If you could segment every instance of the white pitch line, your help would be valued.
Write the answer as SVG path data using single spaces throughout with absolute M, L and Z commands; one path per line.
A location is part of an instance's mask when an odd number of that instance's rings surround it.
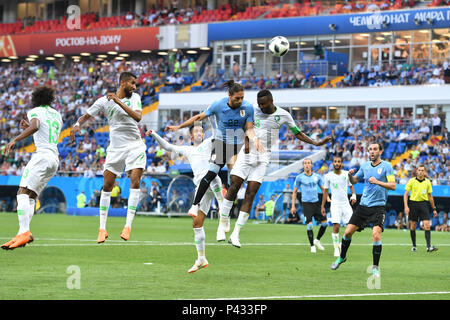
M 94 240 L 88 240 L 93 243 L 43 243 L 36 243 L 36 241 L 47 241 L 44 239 L 35 239 L 35 242 L 28 245 L 35 247 L 40 247 L 38 246 L 46 247 L 69 246 L 192 246 L 195 244 L 192 242 L 152 242 L 138 241 L 130 242 L 108 240 L 104 243 L 99 244 Z M 248 243 L 243 246 L 253 247 L 260 246 L 310 246 L 310 243 Z M 217 246 L 232 247 L 225 243 L 207 243 L 204 245 L 211 246 Z M 411 244 L 383 244 L 383 246 L 411 246 Z M 450 244 L 435 244 L 436 247 L 446 247 L 450 246 Z M 372 246 L 372 244 L 352 244 L 352 246 Z M 325 246 L 330 247 L 334 246 L 331 244 L 322 244 Z M 59 239 L 60 241 L 65 239 Z
M 251 300 L 274 299 L 291 299 L 314 298 L 331 298 L 350 297 L 354 297 L 377 296 L 390 296 L 413 295 L 420 295 L 443 294 L 450 294 L 450 291 L 440 291 L 438 292 L 415 292 L 393 293 L 378 293 L 356 294 L 347 294 L 325 295 L 314 295 L 292 296 L 278 296 L 256 297 L 249 297 L 227 298 L 201 299 L 202 300 Z

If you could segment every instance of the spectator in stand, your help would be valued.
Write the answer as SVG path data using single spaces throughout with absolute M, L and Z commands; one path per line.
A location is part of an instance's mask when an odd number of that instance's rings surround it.
M 441 132 L 441 120 L 438 114 L 434 114 L 433 118 L 431 119 L 432 121 L 433 131 L 431 132 L 435 135 L 439 135 Z

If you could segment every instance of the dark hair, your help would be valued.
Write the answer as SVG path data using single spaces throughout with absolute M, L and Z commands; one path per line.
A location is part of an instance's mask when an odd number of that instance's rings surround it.
M 130 72 L 123 72 L 120 74 L 119 83 L 123 81 L 127 81 L 131 78 L 136 78 L 136 76 Z
M 264 90 L 260 90 L 257 95 L 257 99 L 258 99 L 265 97 L 269 97 L 272 101 L 273 99 L 272 95 L 270 91 L 266 89 L 262 89 Z
M 375 142 L 371 142 L 369 145 L 369 146 L 373 144 L 375 144 L 379 146 L 379 150 L 383 150 L 383 146 L 382 143 L 374 141 Z
M 333 157 L 333 161 L 336 159 L 341 159 L 341 163 L 342 161 L 342 157 L 338 155 L 337 155 Z
M 34 107 L 45 106 L 49 105 L 53 102 L 55 97 L 55 93 L 54 89 L 49 86 L 40 86 L 35 89 L 32 94 L 32 104 Z
M 226 87 L 229 94 L 232 95 L 237 92 L 239 92 L 244 91 L 244 90 L 243 86 L 239 83 L 234 82 L 234 80 L 229 80 L 224 83 L 224 87 Z
M 200 122 L 198 123 L 194 123 L 194 125 L 190 126 L 189 129 L 190 134 L 194 133 L 193 132 L 193 129 L 196 127 L 200 127 L 204 130 L 203 126 Z

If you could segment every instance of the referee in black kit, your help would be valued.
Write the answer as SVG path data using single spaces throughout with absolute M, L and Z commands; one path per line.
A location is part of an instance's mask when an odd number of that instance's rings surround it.
M 430 180 L 425 177 L 425 168 L 423 164 L 418 167 L 416 177 L 409 180 L 405 187 L 404 200 L 405 215 L 409 215 L 410 227 L 410 233 L 413 246 L 412 248 L 412 252 L 417 252 L 416 243 L 416 227 L 419 219 L 423 221 L 423 227 L 425 231 L 425 237 L 427 245 L 427 252 L 431 252 L 439 249 L 431 245 L 430 216 L 428 202 L 430 202 L 433 212 L 434 217 L 438 216 L 432 193 L 432 186 Z M 410 206 L 408 206 L 408 196 L 411 191 L 410 202 Z

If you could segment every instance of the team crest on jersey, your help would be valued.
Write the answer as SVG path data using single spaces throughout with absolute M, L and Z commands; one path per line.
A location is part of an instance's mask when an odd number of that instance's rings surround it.
M 245 116 L 245 110 L 240 110 L 240 114 L 242 118 L 243 117 Z
M 278 122 L 280 121 L 280 116 L 278 115 L 275 116 L 275 121 Z
M 377 171 L 378 174 L 381 174 L 382 172 L 382 168 L 379 168 Z

